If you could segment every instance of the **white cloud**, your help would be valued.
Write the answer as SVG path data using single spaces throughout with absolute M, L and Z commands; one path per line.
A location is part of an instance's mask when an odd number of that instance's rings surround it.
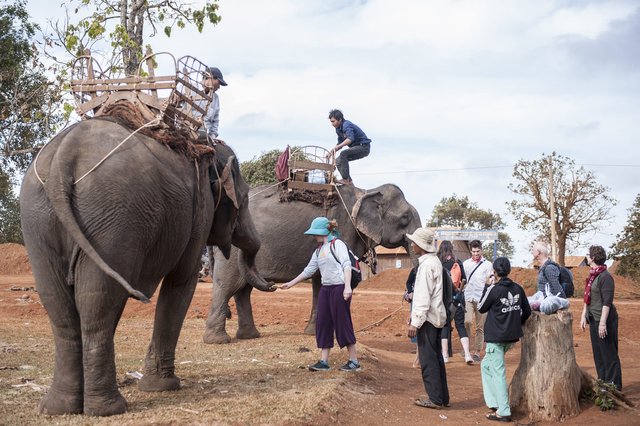
M 579 3 L 572 7 L 561 8 L 555 11 L 538 25 L 537 29 L 543 34 L 554 36 L 558 36 L 570 34 L 584 37 L 594 39 L 609 29 L 612 22 L 619 20 L 625 19 L 636 11 L 638 6 L 637 2 L 627 1 L 608 1 L 606 2 L 597 2 L 581 4 Z

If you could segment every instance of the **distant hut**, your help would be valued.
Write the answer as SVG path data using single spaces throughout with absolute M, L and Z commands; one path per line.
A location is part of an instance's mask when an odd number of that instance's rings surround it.
M 411 269 L 413 266 L 409 255 L 403 247 L 399 247 L 390 249 L 378 245 L 375 249 L 377 258 L 377 274 L 388 269 Z M 363 276 L 363 279 L 367 279 L 372 275 L 370 270 L 366 264 L 362 263 L 360 264 Z

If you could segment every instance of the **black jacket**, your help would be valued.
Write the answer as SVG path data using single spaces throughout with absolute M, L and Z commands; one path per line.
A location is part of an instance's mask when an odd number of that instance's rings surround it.
M 502 278 L 498 283 L 485 287 L 484 291 L 479 304 L 479 312 L 482 313 L 488 312 L 484 326 L 484 332 L 485 342 L 494 343 L 508 343 L 518 341 L 523 335 L 522 326 L 531 314 L 531 310 L 525 293 L 522 287 L 508 278 Z

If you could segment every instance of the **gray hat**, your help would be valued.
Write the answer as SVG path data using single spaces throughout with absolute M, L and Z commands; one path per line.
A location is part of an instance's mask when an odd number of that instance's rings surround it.
M 435 253 L 436 249 L 434 244 L 435 234 L 432 229 L 424 228 L 417 228 L 413 234 L 406 234 L 406 237 L 412 241 L 428 253 Z
M 227 86 L 227 83 L 223 80 L 223 75 L 219 68 L 215 67 L 208 67 L 207 71 L 208 71 L 209 74 L 220 82 L 221 86 Z

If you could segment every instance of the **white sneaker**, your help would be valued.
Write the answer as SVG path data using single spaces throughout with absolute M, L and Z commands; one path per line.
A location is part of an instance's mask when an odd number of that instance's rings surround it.
M 444 356 L 443 354 L 443 359 L 445 364 L 449 362 L 449 360 L 448 356 Z
M 466 364 L 471 365 L 475 364 L 473 359 L 470 355 L 467 355 L 466 354 L 465 359 Z

